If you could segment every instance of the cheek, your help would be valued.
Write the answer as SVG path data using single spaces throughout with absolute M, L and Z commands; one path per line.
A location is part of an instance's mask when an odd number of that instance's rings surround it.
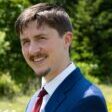
M 22 48 L 22 53 L 24 57 L 25 58 L 26 58 L 28 54 L 28 50 L 26 48 Z
M 49 51 L 50 57 L 51 57 L 53 62 L 55 62 L 57 59 L 58 58 L 60 57 L 60 51 L 58 47 L 56 46 L 51 46 L 50 50 Z M 52 62 L 51 61 L 51 63 L 52 63 Z

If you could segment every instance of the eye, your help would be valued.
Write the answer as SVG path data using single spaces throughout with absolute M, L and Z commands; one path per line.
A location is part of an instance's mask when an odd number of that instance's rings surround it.
M 38 40 L 46 40 L 46 37 L 39 37 Z
M 29 40 L 25 39 L 24 38 L 21 42 L 21 45 L 27 45 L 31 42 Z
M 39 37 L 34 39 L 38 42 L 42 42 L 48 39 L 45 37 Z
M 44 37 L 40 37 L 40 39 L 45 40 L 43 39 L 47 39 Z

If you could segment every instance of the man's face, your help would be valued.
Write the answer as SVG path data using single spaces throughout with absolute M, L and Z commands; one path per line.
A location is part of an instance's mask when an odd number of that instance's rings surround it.
M 56 30 L 46 25 L 43 25 L 39 28 L 37 28 L 37 24 L 36 21 L 31 21 L 25 29 L 24 27 L 23 33 L 20 34 L 20 38 L 22 50 L 23 55 L 25 59 L 28 64 L 34 71 L 37 75 L 38 76 L 46 76 L 44 77 L 48 80 L 50 80 L 62 71 L 69 63 L 69 56 L 68 51 L 70 43 L 70 38 L 69 34 L 67 38 L 66 36 L 60 37 L 60 36 Z

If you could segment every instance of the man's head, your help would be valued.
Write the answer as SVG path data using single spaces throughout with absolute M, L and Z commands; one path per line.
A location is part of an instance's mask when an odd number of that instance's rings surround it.
M 16 30 L 19 34 L 23 32 L 24 28 L 27 27 L 27 24 L 32 21 L 36 20 L 37 27 L 39 27 L 45 24 L 49 25 L 48 26 L 53 28 L 56 29 L 61 36 L 65 34 L 64 33 L 68 31 L 72 32 L 72 26 L 70 22 L 68 14 L 64 11 L 64 9 L 58 6 L 45 3 L 40 3 L 28 8 L 25 10 L 24 11 L 18 18 L 16 22 Z
M 25 10 L 18 18 L 16 22 L 16 29 L 20 36 L 20 38 L 22 50 L 23 55 L 26 61 L 29 65 L 35 72 L 37 75 L 38 76 L 45 76 L 46 80 L 48 81 L 55 77 L 57 75 L 70 64 L 69 52 L 69 48 L 71 43 L 72 37 L 72 28 L 71 23 L 70 23 L 68 14 L 61 8 L 57 6 L 41 3 L 39 4 L 35 5 Z

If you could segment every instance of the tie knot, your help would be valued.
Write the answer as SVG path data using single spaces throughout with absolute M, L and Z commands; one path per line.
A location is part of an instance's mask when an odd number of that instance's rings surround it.
M 43 87 L 38 96 L 38 97 L 42 97 L 46 95 L 47 93 L 47 92 Z

